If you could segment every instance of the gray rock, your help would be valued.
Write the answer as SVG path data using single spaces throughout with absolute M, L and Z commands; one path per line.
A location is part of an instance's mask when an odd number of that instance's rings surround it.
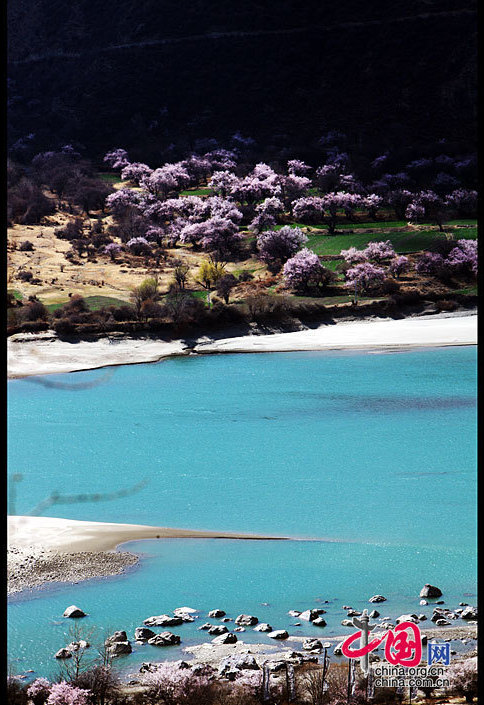
M 157 616 L 152 616 L 144 620 L 143 623 L 147 626 L 175 626 L 179 625 L 183 623 L 182 617 L 178 616 L 172 616 L 164 614 Z
M 117 657 L 123 655 L 132 653 L 132 648 L 129 641 L 118 641 L 108 645 L 107 649 L 109 656 L 113 657 Z
M 83 640 L 78 640 L 80 641 L 75 641 L 70 643 L 66 648 L 70 651 L 72 652 L 76 652 L 82 649 L 90 648 L 90 644 L 87 641 Z
M 211 640 L 213 644 L 229 644 L 236 643 L 237 641 L 237 637 L 234 633 L 229 632 L 228 633 L 220 635 Z
M 427 616 L 424 614 L 419 614 L 418 617 L 419 621 L 423 621 L 427 620 Z
M 206 623 L 197 628 L 200 630 L 209 630 L 213 625 L 209 623 Z
M 247 626 L 251 626 L 256 625 L 259 621 L 257 617 L 251 615 L 241 614 L 240 613 L 235 620 L 236 625 Z
M 451 623 L 450 622 L 443 618 L 439 618 L 441 619 L 437 619 L 435 623 L 436 623 L 437 626 L 447 626 Z
M 422 598 L 433 598 L 442 596 L 441 590 L 437 587 L 429 584 L 425 584 L 421 590 L 419 596 Z
M 351 609 L 347 611 L 347 615 L 348 617 L 359 616 L 362 614 L 361 612 L 353 609 Z
M 78 618 L 85 617 L 86 613 L 75 605 L 72 605 L 67 608 L 66 609 L 63 614 L 63 617 L 70 618 Z
M 376 618 L 380 616 L 380 614 L 377 610 L 373 610 L 369 613 L 369 617 L 372 618 Z
M 397 618 L 396 622 L 399 624 L 402 622 L 406 622 L 417 623 L 419 620 L 418 616 L 414 614 L 404 614 Z
M 470 606 L 466 606 L 464 610 L 460 613 L 460 618 L 466 620 L 477 620 L 478 616 L 478 611 L 477 607 Z
M 219 664 L 218 670 L 219 674 L 230 679 L 230 676 L 233 671 L 239 672 L 243 670 L 259 670 L 259 667 L 253 655 L 245 654 L 244 655 L 230 656 L 222 660 Z
M 254 627 L 254 631 L 263 632 L 268 632 L 273 631 L 273 630 L 272 626 L 267 623 L 261 623 Z
M 341 656 L 343 655 L 342 650 L 342 646 L 343 642 L 340 642 L 335 646 L 333 650 L 333 654 L 336 656 Z
M 105 645 L 108 646 L 115 643 L 128 641 L 128 639 L 126 631 L 122 630 L 123 631 L 117 631 L 115 632 L 105 640 Z
M 218 635 L 226 633 L 230 630 L 224 625 L 213 625 L 208 631 L 208 633 L 212 635 Z
M 268 633 L 268 636 L 273 639 L 277 639 L 281 640 L 286 639 L 290 636 L 286 630 L 276 630 Z
M 156 635 L 148 640 L 148 644 L 161 647 L 175 645 L 180 644 L 181 640 L 179 636 L 167 631 L 161 633 Z
M 150 629 L 144 627 L 140 627 L 135 629 L 134 637 L 136 641 L 146 641 L 154 636 L 155 636 L 155 632 L 154 632 Z
M 303 641 L 302 648 L 305 650 L 310 651 L 320 649 L 324 648 L 321 642 L 321 641 L 317 639 L 312 639 L 310 638 Z
M 238 626 L 234 628 L 234 632 L 238 632 L 237 633 L 241 632 L 245 632 L 246 630 L 246 628 L 244 627 Z
M 300 611 L 294 610 L 290 610 L 288 613 L 289 616 L 294 617 L 300 617 L 298 616 L 302 613 Z
M 422 606 L 424 606 L 428 604 L 428 601 L 424 599 L 421 599 L 419 604 Z
M 210 610 L 208 614 L 209 618 L 220 618 L 225 616 L 226 612 L 220 609 L 213 609 L 215 610 Z
M 373 595 L 369 600 L 370 603 L 377 603 L 386 601 L 386 599 L 388 599 L 381 595 Z
M 57 659 L 67 659 L 72 657 L 72 652 L 67 648 L 60 648 L 56 653 L 54 657 Z
M 224 623 L 225 623 L 233 621 L 232 618 L 226 617 L 225 617 L 220 620 Z
M 346 627 L 350 627 L 352 628 L 354 626 L 352 620 L 346 619 L 345 619 L 341 621 L 341 625 Z
M 319 627 L 325 627 L 327 624 L 323 617 L 319 617 L 314 620 L 313 620 L 312 624 Z
M 319 612 L 315 609 L 308 609 L 310 610 L 306 610 L 298 615 L 299 619 L 306 621 L 312 621 L 316 619 L 319 615 Z
M 468 606 L 468 603 L 464 602 L 460 602 L 459 605 L 460 606 L 464 607 Z
M 198 611 L 194 609 L 189 607 L 180 607 L 173 610 L 174 615 L 178 616 L 182 616 L 184 614 L 190 614 L 188 615 L 194 614 Z

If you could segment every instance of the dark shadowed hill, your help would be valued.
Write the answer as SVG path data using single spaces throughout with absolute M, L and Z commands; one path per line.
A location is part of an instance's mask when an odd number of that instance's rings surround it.
M 412 145 L 417 149 L 443 138 L 465 150 L 474 148 L 476 120 L 476 13 L 474 0 L 305 0 L 227 2 L 223 0 L 69 0 L 9 0 L 10 143 L 29 133 L 35 133 L 38 146 L 44 148 L 68 140 L 81 142 L 94 157 L 111 147 L 126 146 L 133 158 L 157 161 L 171 143 L 177 146 L 173 153 L 192 147 L 198 137 L 226 138 L 237 131 L 256 139 L 260 156 L 280 155 L 281 146 L 287 146 L 289 155 L 312 157 L 319 137 L 329 130 L 340 130 L 349 136 L 348 148 L 372 154 L 393 146 Z

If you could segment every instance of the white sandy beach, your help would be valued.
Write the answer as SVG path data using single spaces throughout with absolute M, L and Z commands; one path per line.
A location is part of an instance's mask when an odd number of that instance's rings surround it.
M 473 345 L 477 344 L 477 315 L 443 315 L 414 317 L 398 320 L 370 320 L 323 325 L 315 329 L 265 335 L 248 335 L 217 340 L 202 338 L 192 350 L 181 341 L 167 341 L 148 339 L 123 339 L 115 340 L 107 338 L 92 342 L 69 343 L 56 338 L 53 332 L 34 334 L 20 334 L 9 337 L 7 345 L 9 378 L 70 372 L 116 365 L 158 361 L 164 358 L 194 352 L 200 354 L 262 352 L 309 351 L 355 349 L 393 349 L 426 346 Z
M 396 320 L 385 320 L 352 322 L 321 326 L 315 329 L 278 334 L 239 337 L 199 343 L 195 348 L 196 353 L 275 352 L 332 350 L 344 349 L 384 349 L 428 346 L 477 345 L 477 315 L 446 317 L 429 316 Z

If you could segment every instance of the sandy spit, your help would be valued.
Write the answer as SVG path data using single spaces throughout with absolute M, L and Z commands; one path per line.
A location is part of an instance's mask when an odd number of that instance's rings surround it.
M 120 544 L 129 540 L 163 538 L 211 538 L 257 540 L 286 538 L 280 537 L 210 531 L 203 531 L 138 525 L 69 520 L 60 518 L 21 516 L 8 516 L 8 544 L 7 573 L 9 594 L 39 586 L 47 582 L 77 582 L 95 577 L 118 574 L 139 561 L 138 557 L 128 552 L 117 552 L 113 550 Z
M 248 335 L 217 340 L 207 337 L 201 338 L 192 349 L 180 340 L 170 342 L 148 338 L 133 339 L 108 337 L 93 342 L 83 341 L 72 343 L 59 340 L 53 331 L 34 334 L 18 334 L 8 337 L 7 348 L 8 376 L 12 378 L 70 372 L 124 364 L 155 362 L 164 358 L 192 353 L 207 354 L 224 353 L 308 351 L 353 349 L 373 349 L 382 351 L 412 347 L 459 345 L 475 345 L 477 341 L 477 315 L 465 315 L 461 312 L 457 315 L 439 315 L 414 317 L 398 320 L 369 320 L 322 325 L 315 329 L 265 335 Z

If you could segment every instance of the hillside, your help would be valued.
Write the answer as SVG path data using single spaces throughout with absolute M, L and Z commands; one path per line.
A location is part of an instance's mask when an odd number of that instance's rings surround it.
M 353 154 L 374 155 L 390 147 L 416 153 L 443 138 L 458 151 L 474 149 L 476 117 L 476 6 L 472 0 L 422 0 L 362 3 L 352 0 L 336 3 L 310 1 L 302 5 L 289 0 L 273 3 L 251 0 L 236 4 L 145 0 L 96 3 L 79 0 L 66 4 L 51 0 L 12 0 L 9 4 L 9 144 L 33 132 L 37 149 L 60 145 L 62 140 L 80 142 L 95 159 L 110 145 L 128 147 L 133 159 L 156 160 L 194 147 L 200 138 L 226 139 L 238 131 L 255 139 L 258 158 L 281 158 L 295 154 L 310 159 L 320 153 L 319 137 L 334 129 L 347 134 L 345 147 Z

